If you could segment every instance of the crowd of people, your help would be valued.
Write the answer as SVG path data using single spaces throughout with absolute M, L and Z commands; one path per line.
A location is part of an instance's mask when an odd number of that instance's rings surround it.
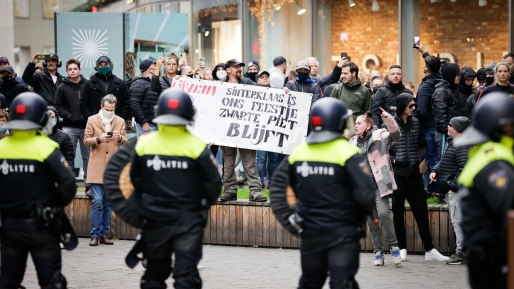
M 410 204 L 424 248 L 426 260 L 446 261 L 449 265 L 466 264 L 469 248 L 478 245 L 466 240 L 466 232 L 477 230 L 476 225 L 463 221 L 462 206 L 463 193 L 459 193 L 458 180 L 468 160 L 471 144 L 456 146 L 455 142 L 472 123 L 474 107 L 498 91 L 514 97 L 514 54 L 508 52 L 502 59 L 476 71 L 469 67 L 446 62 L 428 53 L 420 42 L 414 44 L 424 58 L 424 78 L 416 92 L 411 84 L 404 85 L 401 65 L 391 65 L 385 78 L 377 69 L 367 75 L 354 63 L 343 56 L 328 75 L 319 75 L 319 62 L 313 57 L 298 61 L 294 70 L 288 71 L 287 60 L 282 56 L 275 57 L 271 69 L 263 70 L 257 60 L 246 64 L 236 59 L 231 59 L 212 68 L 205 68 L 201 63 L 194 69 L 188 65 L 187 60 L 172 53 L 157 59 L 140 60 L 139 69 L 141 75 L 122 79 L 113 74 L 113 64 L 109 57 L 103 55 L 97 59 L 94 74 L 87 78 L 81 74 L 81 62 L 76 59 L 68 59 L 65 64 L 66 77 L 56 70 L 63 64 L 56 53 L 38 67 L 39 53 L 35 54 L 20 78 L 15 72 L 6 57 L 0 57 L 0 140 L 8 137 L 9 109 L 19 95 L 29 91 L 37 93 L 46 103 L 50 127 L 44 127 L 50 138 L 57 143 L 70 168 L 74 169 L 75 151 L 80 147 L 87 193 L 92 199 L 90 246 L 114 244 L 107 236 L 110 228 L 111 208 L 105 196 L 103 184 L 103 173 L 111 156 L 128 141 L 126 120 L 134 119 L 138 137 L 161 129 L 154 119 L 159 100 L 178 78 L 190 78 L 267 87 L 311 94 L 312 107 L 319 99 L 339 99 L 345 108 L 345 124 L 355 132 L 348 141 L 357 148 L 365 160 L 365 173 L 372 182 L 374 189 L 374 211 L 384 230 L 390 248 L 384 248 L 376 220 L 369 218 L 368 223 L 375 253 L 373 262 L 377 267 L 385 264 L 384 251 L 389 249 L 394 265 L 407 261 L 407 239 L 405 229 L 405 200 Z M 238 199 L 238 174 L 247 181 L 250 193 L 249 201 L 267 202 L 263 189 L 275 185 L 274 175 L 285 158 L 294 167 L 293 157 L 274 152 L 253 150 L 212 144 L 209 149 L 214 156 L 218 156 L 217 162 L 224 189 L 219 201 L 233 201 Z M 448 203 L 452 225 L 456 235 L 456 252 L 448 258 L 434 248 L 429 226 L 427 196 L 437 196 L 440 202 Z M 312 118 L 310 131 L 317 128 Z M 389 211 L 390 199 L 392 203 L 393 218 Z M 283 163 L 282 174 L 288 170 Z

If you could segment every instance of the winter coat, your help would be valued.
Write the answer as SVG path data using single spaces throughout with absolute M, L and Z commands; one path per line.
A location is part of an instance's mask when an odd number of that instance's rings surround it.
M 257 83 L 252 81 L 253 80 L 248 79 L 250 78 L 241 77 L 239 81 L 239 85 L 240 84 L 252 85 L 257 86 Z
M 476 78 L 476 73 L 472 68 L 466 66 L 461 68 L 466 72 L 461 76 L 458 86 L 458 88 L 460 99 L 461 97 L 460 102 L 465 111 L 465 109 L 467 100 L 474 90 L 472 85 L 466 85 L 465 80 L 467 78 L 471 76 Z
M 8 108 L 10 108 L 12 102 L 16 96 L 24 92 L 28 92 L 29 91 L 26 86 L 23 85 L 14 79 L 12 79 L 8 82 L 1 82 L 0 85 L 0 93 L 1 95 L 2 93 L 6 100 L 6 107 L 2 107 L 3 109 Z
M 321 90 L 319 86 L 310 78 L 309 78 L 305 81 L 300 81 L 297 77 L 296 80 L 290 81 L 286 84 L 286 86 L 290 91 L 294 91 L 306 93 L 310 93 L 314 96 L 312 96 L 311 104 L 315 102 L 317 100 L 321 98 Z
M 514 85 L 509 83 L 507 86 L 502 86 L 495 82 L 495 83 L 487 87 L 482 91 L 477 100 L 477 103 L 485 96 L 490 93 L 495 92 L 500 92 L 508 94 L 510 97 L 514 97 Z
M 111 73 L 108 76 L 104 77 L 96 73 L 82 86 L 80 102 L 80 107 L 83 118 L 88 118 L 98 113 L 101 105 L 101 99 L 108 94 L 113 94 L 117 99 L 115 114 L 125 119 L 130 116 L 130 108 L 129 97 L 126 83 Z
M 457 184 L 457 180 L 465 165 L 468 159 L 468 153 L 472 146 L 470 145 L 458 147 L 453 146 L 453 141 L 450 141 L 443 155 L 438 163 L 430 172 L 437 174 L 437 181 L 439 188 L 439 192 L 445 194 L 451 189 L 452 191 L 457 192 L 458 188 Z
M 104 173 L 107 163 L 112 155 L 118 150 L 120 146 L 128 142 L 128 140 L 125 128 L 125 122 L 122 118 L 115 116 L 111 124 L 111 131 L 117 131 L 121 133 L 122 137 L 121 142 L 115 139 L 111 141 L 105 142 L 98 144 L 96 138 L 103 134 L 105 132 L 105 128 L 98 113 L 88 118 L 88 119 L 84 135 L 84 142 L 85 146 L 91 147 L 88 165 L 87 178 L 87 184 L 103 184 L 103 179 Z
M 74 170 L 75 149 L 74 145 L 71 139 L 68 134 L 61 130 L 56 126 L 53 127 L 52 134 L 48 137 L 59 144 L 61 153 L 62 153 L 72 171 Z M 59 114 L 55 107 L 51 106 L 48 106 L 48 109 L 53 111 L 56 117 L 59 118 Z
M 70 81 L 69 77 L 64 78 L 62 84 L 58 87 L 55 98 L 54 105 L 58 113 L 63 119 L 63 127 L 85 128 L 86 123 L 86 119 L 82 115 L 80 109 L 80 98 L 81 96 L 80 91 L 82 87 L 87 80 L 81 75 L 80 77 L 80 81 L 77 83 Z
M 317 80 L 316 81 L 316 82 L 321 88 L 323 90 L 329 85 L 337 83 L 338 83 L 339 79 L 340 81 L 342 68 L 336 65 L 335 66 L 330 74 L 329 74 Z
M 56 72 L 57 80 L 55 84 L 52 78 L 45 67 L 42 72 L 34 73 L 36 63 L 29 63 L 25 69 L 22 78 L 27 84 L 34 88 L 34 92 L 38 94 L 43 97 L 49 107 L 54 104 L 54 100 L 57 88 L 61 84 L 63 79 L 62 75 Z
M 276 88 L 280 89 L 284 88 L 284 82 L 286 78 L 286 77 L 282 71 L 282 70 L 279 69 L 275 67 L 271 67 L 268 72 L 270 73 L 270 87 L 272 88 Z
M 350 143 L 354 144 L 360 148 L 366 156 L 369 165 L 381 197 L 382 197 L 392 194 L 397 188 L 389 153 L 390 146 L 392 145 L 401 138 L 401 134 L 395 121 L 390 117 L 384 120 L 387 129 L 383 128 L 379 129 L 375 126 L 367 135 L 363 140 L 359 136 L 355 136 L 350 139 Z
M 154 75 L 153 74 L 151 81 L 151 90 L 155 92 L 159 97 L 162 92 L 163 91 L 171 87 L 173 79 L 170 80 L 166 75 L 158 77 Z
M 374 96 L 372 98 L 372 108 L 373 120 L 375 124 L 379 127 L 381 126 L 382 122 L 381 114 L 382 112 L 380 108 L 382 108 L 392 115 L 396 114 L 396 106 L 397 96 L 402 93 L 412 94 L 412 92 L 408 89 L 401 83 L 395 85 L 389 82 L 386 83 L 376 91 Z
M 436 79 L 436 86 L 432 99 L 432 106 L 437 132 L 447 134 L 447 127 L 453 117 L 459 116 L 463 116 L 464 114 L 465 103 L 461 103 L 461 99 L 456 86 L 454 83 L 456 76 L 459 71 L 459 66 L 455 64 L 451 63 L 443 66 L 441 72 L 443 79 Z
M 7 103 L 6 99 L 4 95 L 0 93 L 0 109 L 6 109 L 7 107 L 6 103 Z
M 354 120 L 359 116 L 371 110 L 372 100 L 372 95 L 370 90 L 363 85 L 359 79 L 357 79 L 356 82 L 348 83 L 342 83 L 336 86 L 331 93 L 331 97 L 337 98 L 341 100 L 347 108 L 352 110 Z
M 432 99 L 435 89 L 435 79 L 442 79 L 442 75 L 438 72 L 438 73 L 427 76 L 422 79 L 422 82 L 418 88 L 417 92 L 416 99 L 418 106 L 418 117 L 423 129 L 436 128 L 432 106 Z
M 134 114 L 136 122 L 142 125 L 147 122 L 151 124 L 154 117 L 154 107 L 157 103 L 158 96 L 156 92 L 151 89 L 151 82 L 150 78 L 146 77 L 135 77 L 129 90 L 130 100 L 130 106 Z

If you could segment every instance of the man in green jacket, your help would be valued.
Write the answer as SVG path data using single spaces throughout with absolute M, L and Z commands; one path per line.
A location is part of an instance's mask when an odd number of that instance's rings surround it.
M 372 95 L 370 90 L 366 86 L 362 85 L 358 77 L 359 70 L 357 65 L 352 62 L 346 62 L 342 67 L 342 71 L 341 73 L 343 82 L 334 88 L 330 96 L 340 99 L 346 107 L 352 110 L 352 115 L 355 120 L 358 116 L 362 115 L 366 112 L 371 110 L 372 100 Z

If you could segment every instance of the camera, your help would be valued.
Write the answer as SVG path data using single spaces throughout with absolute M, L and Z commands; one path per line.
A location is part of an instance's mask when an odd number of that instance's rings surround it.
M 52 59 L 50 54 L 41 54 L 39 55 L 38 56 L 38 60 L 41 61 L 47 61 Z

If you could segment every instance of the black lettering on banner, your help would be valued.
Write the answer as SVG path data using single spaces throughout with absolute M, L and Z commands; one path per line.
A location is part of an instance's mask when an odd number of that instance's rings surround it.
M 244 125 L 242 135 L 240 129 L 241 125 L 236 123 L 231 123 L 229 127 L 228 131 L 226 135 L 229 137 L 239 137 L 253 140 L 252 141 L 252 144 L 257 145 L 263 142 L 266 143 L 269 141 L 270 134 L 278 138 L 277 147 L 283 147 L 284 141 L 289 139 L 289 135 L 281 132 L 271 130 L 265 128 L 267 127 L 263 125 L 261 129 L 257 123 L 253 129 L 253 133 L 249 133 L 252 129 L 251 125 L 248 124 Z

